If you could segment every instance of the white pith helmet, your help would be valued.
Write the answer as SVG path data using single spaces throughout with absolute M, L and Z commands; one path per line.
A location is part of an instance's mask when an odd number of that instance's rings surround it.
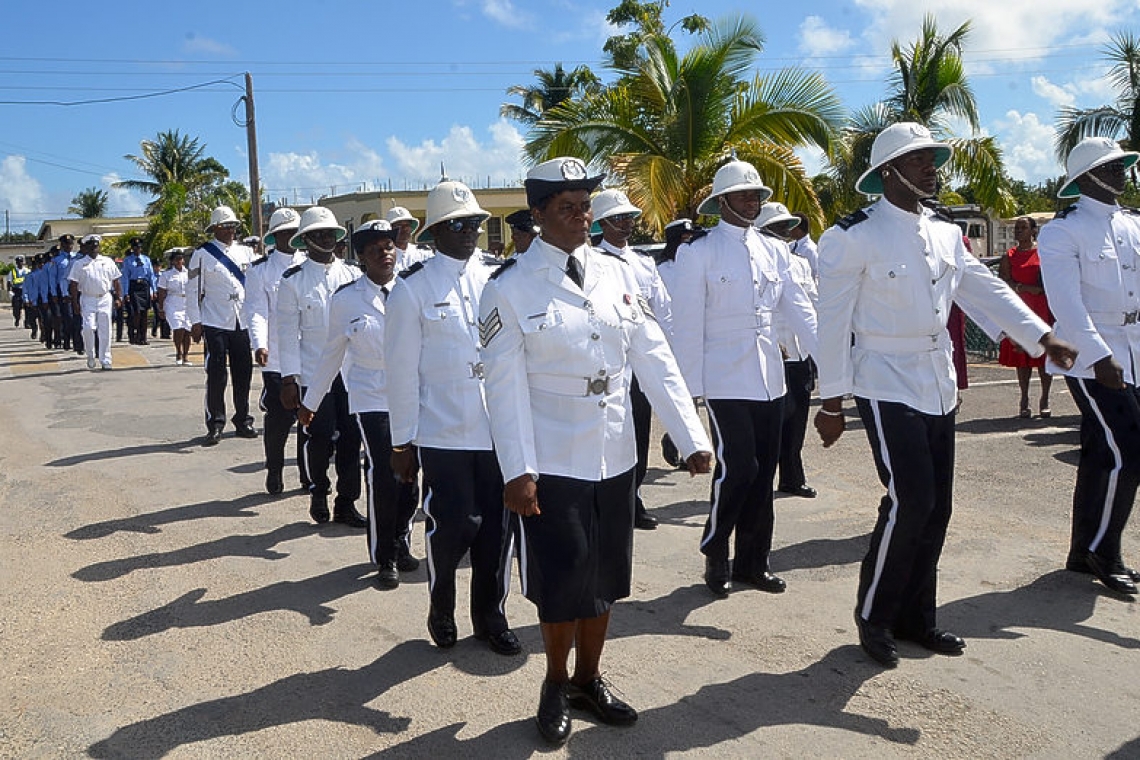
M 899 122 L 888 127 L 879 133 L 873 142 L 870 161 L 870 168 L 858 179 L 855 190 L 866 195 L 879 195 L 884 192 L 880 170 L 884 165 L 905 154 L 924 149 L 935 149 L 935 166 L 940 167 L 948 161 L 952 154 L 952 148 L 948 144 L 936 141 L 927 127 L 914 122 Z
M 754 227 L 761 229 L 772 227 L 781 231 L 786 231 L 794 228 L 799 225 L 800 219 L 790 213 L 784 204 L 777 202 L 770 202 L 763 205 L 759 214 L 753 223 Z
M 1123 151 L 1115 140 L 1105 137 L 1088 137 L 1079 142 L 1069 154 L 1066 160 L 1066 182 L 1058 193 L 1058 198 L 1074 198 L 1080 196 L 1080 191 L 1076 184 L 1078 178 L 1092 169 L 1118 159 L 1124 159 L 1126 170 L 1136 163 L 1140 153 Z
M 630 214 L 641 215 L 641 210 L 632 204 L 622 191 L 615 189 L 609 189 L 596 194 L 591 201 L 591 205 L 594 221 L 598 222 L 615 215 Z
M 297 249 L 306 249 L 307 245 L 302 236 L 308 232 L 327 229 L 336 230 L 336 242 L 342 241 L 346 234 L 346 230 L 338 223 L 334 214 L 330 209 L 320 206 L 314 206 L 305 210 L 300 219 L 300 226 L 296 234 L 294 234 L 289 243 L 290 247 Z
M 720 215 L 719 205 L 716 199 L 724 194 L 741 191 L 754 190 L 761 192 L 761 202 L 765 201 L 772 195 L 772 190 L 765 185 L 758 172 L 749 162 L 734 160 L 719 168 L 714 177 L 712 192 L 698 207 L 697 212 L 704 215 Z
M 272 246 L 276 245 L 275 233 L 280 230 L 284 229 L 288 230 L 290 229 L 295 230 L 299 227 L 300 221 L 300 216 L 293 208 L 283 207 L 274 211 L 269 220 L 269 228 L 264 237 L 264 243 L 268 246 Z
M 240 225 L 240 221 L 230 207 L 222 205 L 212 210 L 209 224 L 206 229 L 207 233 L 211 231 L 216 227 L 222 225 Z
M 421 237 L 436 224 L 458 218 L 477 217 L 483 222 L 492 215 L 480 207 L 472 191 L 460 181 L 444 180 L 431 190 L 427 198 L 425 229 L 417 238 Z
M 407 208 L 400 206 L 394 206 L 385 214 L 385 220 L 390 223 L 394 227 L 397 222 L 406 221 L 411 222 L 413 234 L 419 228 L 420 224 L 419 220 L 409 212 Z

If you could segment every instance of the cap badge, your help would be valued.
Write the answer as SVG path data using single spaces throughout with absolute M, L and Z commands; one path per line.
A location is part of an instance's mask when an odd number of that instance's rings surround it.
M 563 161 L 560 168 L 562 176 L 567 180 L 574 181 L 582 179 L 586 177 L 586 170 L 584 165 L 580 160 L 574 159 L 568 159 Z

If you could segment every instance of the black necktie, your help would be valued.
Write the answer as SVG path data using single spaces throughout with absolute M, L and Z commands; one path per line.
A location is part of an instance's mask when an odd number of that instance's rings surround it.
M 581 264 L 573 255 L 569 255 L 566 268 L 566 273 L 571 280 L 581 288 L 584 283 L 582 268 Z
M 387 287 L 388 286 L 381 286 L 381 290 L 383 295 L 384 300 L 386 301 L 389 295 L 389 291 Z

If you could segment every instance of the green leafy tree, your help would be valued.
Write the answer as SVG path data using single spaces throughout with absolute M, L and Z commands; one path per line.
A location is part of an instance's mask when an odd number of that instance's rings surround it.
M 1064 163 L 1070 151 L 1081 139 L 1091 136 L 1104 136 L 1119 140 L 1126 150 L 1137 150 L 1140 146 L 1140 39 L 1130 31 L 1115 34 L 1104 50 L 1105 59 L 1112 64 L 1107 77 L 1117 92 L 1116 102 L 1088 109 L 1062 108 L 1058 114 L 1055 148 L 1059 160 Z
M 98 188 L 92 187 L 79 192 L 72 200 L 68 210 L 68 214 L 74 214 L 82 218 L 99 218 L 105 216 L 108 203 L 108 196 L 107 192 Z
M 505 103 L 500 106 L 500 115 L 529 126 L 538 122 L 546 111 L 567 100 L 595 90 L 600 86 L 600 80 L 585 64 L 567 72 L 561 63 L 557 63 L 552 71 L 540 68 L 533 70 L 536 82 L 530 85 L 513 85 L 507 89 L 507 94 L 521 98 L 522 104 Z
M 723 19 L 711 25 L 690 50 L 681 57 L 668 36 L 652 35 L 643 38 L 642 51 L 630 68 L 614 68 L 619 77 L 614 85 L 551 109 L 529 132 L 525 152 L 533 163 L 560 155 L 573 155 L 610 170 L 610 184 L 622 184 L 633 202 L 642 209 L 644 222 L 659 235 L 664 225 L 679 215 L 695 217 L 697 204 L 709 193 L 715 171 L 733 155 L 753 163 L 780 200 L 820 221 L 822 217 L 816 196 L 794 147 L 813 145 L 827 151 L 844 116 L 840 102 L 818 73 L 792 69 L 746 79 L 764 43 L 759 28 L 745 16 Z
M 958 185 L 969 186 L 978 203 L 991 212 L 1006 216 L 1014 212 L 1014 201 L 1005 171 L 1000 147 L 992 137 L 978 135 L 979 123 L 976 100 L 964 71 L 961 54 L 971 28 L 968 21 L 947 34 L 941 32 L 934 17 L 927 15 L 917 40 L 905 47 L 896 40 L 890 48 L 894 69 L 889 80 L 890 93 L 882 102 L 854 111 L 843 133 L 843 139 L 832 156 L 831 175 L 840 187 L 853 189 L 838 191 L 829 215 L 834 218 L 856 209 L 864 200 L 853 191 L 856 180 L 870 165 L 871 144 L 880 131 L 897 122 L 914 121 L 926 125 L 935 136 L 954 147 L 954 156 L 945 168 L 949 178 Z M 954 136 L 950 130 L 951 118 L 963 118 L 971 128 L 971 137 Z
M 114 183 L 114 187 L 132 189 L 151 195 L 153 199 L 146 209 L 148 214 L 154 214 L 176 187 L 185 193 L 184 198 L 189 205 L 202 205 L 205 197 L 214 187 L 228 178 L 228 172 L 222 164 L 213 158 L 205 155 L 205 146 L 199 144 L 198 139 L 184 135 L 176 130 L 160 132 L 155 139 L 140 141 L 140 155 L 127 154 L 125 158 L 133 163 L 148 180 L 125 180 Z M 173 192 L 178 196 L 182 196 L 182 192 Z
M 649 41 L 662 38 L 670 38 L 670 31 L 679 24 L 685 32 L 692 34 L 707 31 L 711 25 L 709 19 L 698 14 L 687 15 L 667 29 L 664 22 L 664 13 L 669 4 L 668 0 L 659 0 L 647 2 L 636 0 L 623 0 L 607 13 L 607 20 L 610 24 L 620 28 L 632 26 L 633 30 L 609 37 L 603 47 L 610 65 L 616 69 L 628 70 L 637 68 L 639 61 L 644 55 L 644 47 Z

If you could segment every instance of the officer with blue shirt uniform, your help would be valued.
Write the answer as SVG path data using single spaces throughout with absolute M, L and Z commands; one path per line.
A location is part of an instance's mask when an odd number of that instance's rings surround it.
M 121 265 L 122 275 L 122 290 L 127 303 L 128 323 L 128 337 L 131 344 L 148 345 L 146 324 L 151 302 L 157 291 L 157 279 L 151 259 L 142 250 L 142 239 L 136 235 L 130 239 L 130 248 Z
M 1093 573 L 1107 588 L 1122 594 L 1135 594 L 1140 572 L 1123 564 L 1121 540 L 1140 484 L 1140 236 L 1140 211 L 1119 206 L 1116 200 L 1125 189 L 1126 171 L 1136 163 L 1140 153 L 1122 151 L 1115 141 L 1105 137 L 1089 137 L 1073 148 L 1066 161 L 1067 179 L 1057 197 L 1080 199 L 1042 228 L 1037 244 L 1044 284 L 1058 336 L 1075 344 L 1081 356 L 1071 368 L 1047 361 L 1047 372 L 1063 375 L 1082 416 L 1081 447 L 1074 494 L 1071 542 L 1066 567 L 1072 571 Z

